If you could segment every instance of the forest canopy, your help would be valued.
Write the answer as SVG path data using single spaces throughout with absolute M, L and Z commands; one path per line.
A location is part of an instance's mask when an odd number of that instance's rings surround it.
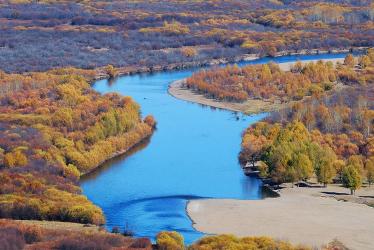
M 102 77 L 114 78 L 122 73 L 141 72 L 242 60 L 250 55 L 275 57 L 283 54 L 359 50 L 374 46 L 374 3 L 369 0 L 322 0 L 318 1 L 296 0 L 241 0 L 231 1 L 219 0 L 195 1 L 159 0 L 149 1 L 61 0 L 3 0 L 0 6 L 0 217 L 24 220 L 52 220 L 101 225 L 105 223 L 103 212 L 83 195 L 78 183 L 81 176 L 92 171 L 108 159 L 126 151 L 151 136 L 156 124 L 152 116 L 142 117 L 139 106 L 129 97 L 124 97 L 114 93 L 102 95 L 92 90 L 90 81 Z M 369 50 L 368 54 L 357 59 L 348 55 L 344 64 L 334 68 L 330 63 L 298 64 L 288 73 L 273 64 L 240 68 L 235 66 L 197 73 L 187 81 L 187 87 L 216 99 L 238 102 L 253 98 L 274 102 L 298 102 L 286 109 L 275 112 L 265 121 L 258 123 L 244 132 L 240 157 L 241 162 L 260 162 L 261 175 L 277 182 L 305 180 L 315 174 L 321 183 L 327 184 L 337 179 L 354 192 L 363 181 L 374 182 L 374 162 L 373 113 L 374 51 Z M 74 249 L 97 248 L 152 249 L 148 239 L 135 240 L 103 232 L 81 234 L 22 225 L 12 221 L 0 220 L 0 244 L 22 248 L 27 244 L 42 249 Z M 192 245 L 190 249 L 251 248 L 303 249 L 284 242 L 262 237 L 237 238 L 229 235 L 205 237 Z M 176 232 L 161 232 L 156 240 L 161 249 L 184 249 L 183 237 Z M 338 92 L 329 91 L 341 83 L 346 87 Z
M 121 152 L 125 151 L 151 135 L 155 122 L 151 116 L 141 119 L 139 107 L 130 97 L 122 97 L 117 94 L 101 95 L 93 90 L 84 77 L 72 73 L 72 69 L 61 69 L 43 73 L 15 74 L 0 73 L 0 88 L 4 94 L 0 96 L 0 217 L 8 217 L 16 219 L 58 220 L 84 223 L 103 224 L 104 218 L 101 209 L 93 205 L 86 197 L 82 195 L 78 183 L 80 176 L 93 170 L 106 160 Z
M 374 105 L 373 101 L 374 91 L 373 71 L 374 65 L 374 52 L 371 48 L 367 54 L 355 60 L 359 65 L 350 63 L 352 58 L 349 54 L 346 58 L 344 65 L 339 65 L 336 72 L 336 77 L 344 84 L 342 88 L 303 101 L 297 102 L 285 109 L 273 112 L 266 120 L 250 127 L 243 133 L 242 148 L 239 159 L 244 163 L 249 162 L 254 165 L 256 163 L 262 177 L 268 177 L 278 183 L 306 180 L 315 175 L 318 181 L 324 184 L 334 182 L 340 182 L 353 192 L 365 181 L 370 185 L 373 181 L 374 147 L 373 131 L 374 127 Z M 366 61 L 364 66 L 361 61 Z
M 225 58 L 231 62 L 244 54 L 275 55 L 279 52 L 297 52 L 314 49 L 320 50 L 349 49 L 353 47 L 368 47 L 374 45 L 373 34 L 374 6 L 371 0 L 321 1 L 308 1 L 304 0 L 290 1 L 259 0 L 217 1 L 213 0 L 203 1 L 167 1 L 163 0 L 149 1 L 104 1 L 100 0 L 84 1 L 58 1 L 8 0 L 0 2 L 0 62 L 1 68 L 7 72 L 44 71 L 53 68 L 72 66 L 79 68 L 90 69 L 112 64 L 117 67 L 143 67 L 152 68 L 170 65 L 186 65 L 208 63 L 213 60 Z
M 309 96 L 319 94 L 331 89 L 336 82 L 337 78 L 333 64 L 320 61 L 316 63 L 311 62 L 305 65 L 298 63 L 291 72 L 281 70 L 279 66 L 274 63 L 270 63 L 262 65 L 249 65 L 241 68 L 236 65 L 223 68 L 218 68 L 211 70 L 197 72 L 186 80 L 185 87 L 191 90 L 204 95 L 209 98 L 233 102 L 243 102 L 249 99 L 259 99 L 274 102 L 286 102 L 300 100 L 305 96 Z

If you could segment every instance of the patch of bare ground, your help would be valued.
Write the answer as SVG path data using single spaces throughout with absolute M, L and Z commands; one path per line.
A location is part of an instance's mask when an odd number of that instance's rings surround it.
M 281 197 L 261 200 L 223 200 L 219 199 L 197 200 L 189 202 L 187 209 L 189 215 L 193 221 L 196 229 L 206 233 L 217 234 L 230 233 L 239 236 L 259 236 L 264 235 L 298 244 L 304 244 L 319 247 L 335 239 L 339 240 L 350 249 L 374 249 L 374 243 L 372 239 L 374 232 L 374 209 L 368 205 L 374 201 L 374 187 L 367 187 L 357 190 L 355 196 L 349 195 L 349 190 L 337 185 L 331 185 L 324 187 L 317 185 L 312 185 L 308 187 L 292 187 L 286 184 L 279 192 Z

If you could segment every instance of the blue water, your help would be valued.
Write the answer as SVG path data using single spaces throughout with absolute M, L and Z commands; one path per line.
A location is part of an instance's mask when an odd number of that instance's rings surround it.
M 94 89 L 101 93 L 115 92 L 133 97 L 140 105 L 144 115 L 151 114 L 157 119 L 157 129 L 149 142 L 138 147 L 128 154 L 110 161 L 98 171 L 82 180 L 81 186 L 85 195 L 97 205 L 103 209 L 107 222 L 106 226 L 109 230 L 114 226 L 130 229 L 138 236 L 154 238 L 158 232 L 166 230 L 174 230 L 182 233 L 187 244 L 192 242 L 203 235 L 192 228 L 192 223 L 185 211 L 187 200 L 206 198 L 262 199 L 261 180 L 244 176 L 238 162 L 238 154 L 240 150 L 241 134 L 246 127 L 264 118 L 265 114 L 249 116 L 212 108 L 176 99 L 167 93 L 168 85 L 173 81 L 187 77 L 200 68 L 185 70 L 133 75 L 121 77 L 110 83 L 106 80 L 97 81 L 94 85 Z M 249 62 L 238 63 L 238 65 L 266 63 L 271 60 L 278 62 L 286 62 L 299 60 L 337 58 L 344 58 L 345 54 L 327 54 L 308 56 L 286 56 L 273 59 L 265 58 Z

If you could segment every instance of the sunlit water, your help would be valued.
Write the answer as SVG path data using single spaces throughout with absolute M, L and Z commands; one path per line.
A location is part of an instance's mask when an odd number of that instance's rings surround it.
M 244 176 L 238 162 L 238 154 L 240 150 L 241 134 L 246 127 L 264 118 L 265 114 L 247 116 L 228 111 L 215 109 L 176 99 L 167 93 L 168 85 L 173 81 L 190 76 L 196 69 L 133 75 L 121 77 L 111 83 L 106 80 L 97 81 L 93 86 L 100 93 L 116 92 L 133 97 L 140 105 L 144 115 L 151 114 L 157 119 L 157 129 L 149 142 L 141 145 L 128 154 L 112 160 L 106 164 L 99 170 L 83 179 L 81 184 L 84 194 L 97 205 L 103 209 L 109 230 L 114 226 L 131 229 L 138 236 L 154 238 L 158 232 L 174 230 L 182 233 L 187 243 L 192 242 L 203 235 L 192 227 L 192 222 L 188 217 L 185 210 L 187 202 L 192 199 L 211 198 L 257 199 L 264 198 L 261 189 L 261 180 Z M 272 60 L 278 62 L 286 62 L 299 60 L 334 58 L 343 58 L 345 54 L 308 56 L 284 56 Z M 269 62 L 269 57 L 253 61 L 240 63 L 239 65 L 264 63 Z

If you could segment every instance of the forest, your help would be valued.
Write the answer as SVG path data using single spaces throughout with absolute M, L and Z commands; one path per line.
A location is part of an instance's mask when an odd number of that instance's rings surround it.
M 72 73 L 73 69 L 60 69 L 42 73 L 14 74 L 1 73 L 1 87 L 3 93 L 0 97 L 0 217 L 5 218 L 69 221 L 82 223 L 101 224 L 105 221 L 101 209 L 93 205 L 86 197 L 82 195 L 78 183 L 80 176 L 93 170 L 106 160 L 121 152 L 125 151 L 151 135 L 155 124 L 153 117 L 148 116 L 142 121 L 139 106 L 129 97 L 122 97 L 117 94 L 100 95 L 93 90 L 85 78 L 80 75 Z
M 9 249 L 203 249 L 310 249 L 265 237 L 249 237 L 239 238 L 229 235 L 205 237 L 187 247 L 182 236 L 175 232 L 159 232 L 155 246 L 146 238 L 135 239 L 126 233 L 114 230 L 110 233 L 101 228 L 94 232 L 74 231 L 25 224 L 17 220 L 58 221 L 100 225 L 105 224 L 105 218 L 101 209 L 83 195 L 79 183 L 80 177 L 93 171 L 107 160 L 128 150 L 151 136 L 157 124 L 151 115 L 143 116 L 137 103 L 130 97 L 124 97 L 114 93 L 101 95 L 91 88 L 90 83 L 99 78 L 114 78 L 120 74 L 204 65 L 225 61 L 236 62 L 251 55 L 272 57 L 283 54 L 359 50 L 374 46 L 374 3 L 370 0 L 237 0 L 177 1 L 155 0 L 117 1 L 95 0 L 2 0 L 0 4 L 0 216 L 0 246 Z M 247 129 L 243 134 L 240 162 L 258 163 L 262 177 L 272 179 L 275 183 L 304 181 L 316 174 L 320 183 L 340 182 L 353 192 L 365 182 L 370 185 L 374 180 L 373 100 L 374 96 L 374 51 L 369 49 L 367 54 L 357 59 L 350 56 L 335 68 L 329 63 L 296 64 L 289 73 L 272 63 L 241 68 L 234 66 L 197 73 L 187 80 L 186 86 L 211 98 L 233 102 L 242 102 L 251 98 L 280 103 L 296 102 L 285 109 L 274 112 L 265 120 Z M 336 249 L 335 243 L 323 249 Z
M 313 49 L 322 50 L 345 49 L 373 46 L 374 14 L 373 4 L 371 0 L 290 1 L 286 0 L 186 1 L 167 1 L 163 0 L 149 1 L 112 1 L 94 0 L 90 1 L 20 0 L 6 0 L 0 2 L 0 68 L 7 72 L 45 71 L 50 69 L 70 66 L 78 68 L 91 69 L 112 64 L 117 67 L 140 68 L 162 68 L 172 64 L 181 66 L 188 65 L 209 64 L 212 60 L 223 59 L 234 61 L 246 54 L 253 54 L 273 56 L 280 52 L 299 52 Z
M 344 83 L 344 87 L 335 91 L 312 96 L 315 98 L 295 103 L 290 107 L 272 113 L 266 120 L 248 128 L 243 134 L 242 147 L 240 158 L 241 162 L 257 163 L 262 177 L 271 178 L 275 183 L 305 181 L 315 175 L 320 183 L 326 184 L 334 182 L 339 183 L 350 189 L 352 193 L 364 183 L 370 184 L 374 182 L 374 139 L 373 135 L 374 121 L 374 105 L 373 100 L 374 81 L 373 77 L 374 63 L 374 50 L 369 50 L 367 54 L 357 59 L 360 65 L 356 65 L 355 59 L 350 55 L 346 57 L 344 65 L 339 65 L 336 74 L 337 78 Z

